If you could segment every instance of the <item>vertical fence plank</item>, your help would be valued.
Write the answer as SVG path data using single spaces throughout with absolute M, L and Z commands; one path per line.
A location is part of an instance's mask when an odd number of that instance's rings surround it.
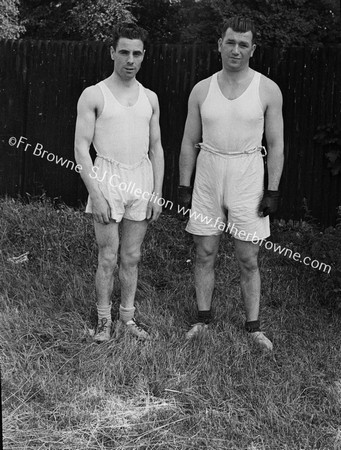
M 27 47 L 23 42 L 8 41 L 0 41 L 0 121 L 1 125 L 0 138 L 0 146 L 2 158 L 0 168 L 0 190 L 1 194 L 15 195 L 20 194 L 23 182 L 23 170 L 25 154 L 24 150 L 26 143 L 19 144 L 20 137 L 25 136 L 26 130 L 26 113 L 27 77 L 28 68 Z M 10 145 L 9 139 L 17 140 L 16 145 Z

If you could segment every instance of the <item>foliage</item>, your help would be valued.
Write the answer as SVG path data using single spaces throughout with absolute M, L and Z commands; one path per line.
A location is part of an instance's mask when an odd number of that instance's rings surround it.
M 312 217 L 305 202 L 303 206 L 306 212 L 306 220 L 302 223 L 295 225 L 290 222 L 286 223 L 281 223 L 272 225 L 272 236 L 279 242 L 292 250 L 310 258 L 310 262 L 315 261 L 315 264 L 319 263 L 318 270 L 307 272 L 307 288 L 316 285 L 320 285 L 319 294 L 319 300 L 322 305 L 341 313 L 341 205 L 338 209 L 338 214 L 337 222 L 335 227 L 329 227 L 323 231 Z M 303 267 L 297 267 L 298 271 Z
M 210 43 L 216 43 L 220 34 L 220 31 L 222 20 L 219 10 L 215 9 L 212 0 L 201 0 L 197 2 L 194 0 L 181 0 L 181 9 L 180 11 L 182 24 L 181 35 L 181 42 L 188 43 L 195 43 L 199 42 Z
M 25 38 L 44 39 L 76 39 L 81 36 L 77 33 L 72 35 L 70 19 L 70 12 L 78 4 L 77 0 L 53 0 L 48 2 L 41 0 L 26 0 L 21 2 L 20 9 L 21 16 L 26 28 Z
M 267 0 L 212 0 L 212 6 L 220 14 L 222 19 L 237 15 L 248 16 L 254 19 L 259 31 L 259 42 L 263 45 L 279 47 L 300 46 L 331 42 L 341 42 L 340 28 L 340 18 L 332 9 L 337 10 L 336 4 L 322 0 L 290 0 L 286 1 L 278 0 L 271 1 Z
M 20 24 L 19 15 L 19 11 L 18 7 L 19 3 L 19 0 L 0 0 L 0 39 L 15 39 L 19 37 L 25 31 L 25 27 Z
M 201 42 L 216 43 L 220 32 L 222 23 L 228 18 L 234 15 L 249 16 L 255 20 L 259 33 L 258 42 L 263 45 L 281 47 L 312 45 L 333 42 L 341 42 L 339 29 L 340 21 L 339 6 L 335 1 L 319 0 L 293 0 L 285 1 L 277 0 L 273 1 L 265 0 L 178 0 L 179 12 L 181 19 L 181 42 L 190 43 Z
M 260 44 L 281 47 L 324 44 L 341 42 L 340 33 L 340 13 L 338 0 L 168 0 L 55 0 L 47 2 L 40 0 L 24 0 L 21 7 L 21 14 L 25 20 L 27 31 L 26 37 L 77 39 L 106 39 L 110 34 L 110 27 L 117 21 L 124 19 L 135 20 L 149 32 L 152 41 L 194 43 L 199 42 L 216 43 L 222 22 L 232 15 L 248 15 L 254 19 L 260 31 Z
M 27 30 L 26 37 L 62 39 L 91 40 L 106 40 L 111 37 L 112 27 L 116 24 L 122 21 L 135 21 L 130 9 L 133 0 L 85 0 L 81 2 L 77 0 L 55 0 L 47 3 L 40 0 L 28 0 L 22 6 L 21 12 L 24 17 Z
M 322 280 L 325 288 L 323 298 L 324 302 L 331 306 L 335 307 L 341 312 L 341 207 L 339 207 L 339 219 L 336 227 L 330 227 L 325 230 L 324 233 L 320 233 L 317 238 L 313 243 L 311 250 L 313 256 L 318 257 L 331 266 L 332 268 L 330 276 L 323 276 L 321 273 Z
M 161 42 L 178 42 L 180 38 L 180 33 L 182 26 L 181 12 L 182 10 L 180 3 L 167 0 L 136 0 L 132 2 L 132 8 L 131 10 L 139 25 L 148 31 L 150 43 Z
M 319 126 L 315 135 L 314 140 L 322 146 L 325 150 L 325 155 L 328 160 L 328 166 L 331 170 L 331 174 L 336 175 L 341 174 L 341 129 L 337 127 L 336 123 L 331 123 Z
M 96 40 L 107 40 L 111 38 L 112 29 L 117 23 L 124 22 L 129 22 L 136 21 L 129 9 L 131 6 L 131 0 L 86 0 L 76 5 L 71 11 L 70 16 L 72 25 L 71 28 L 74 32 L 78 32 L 81 38 L 81 39 Z
M 22 6 L 22 13 L 27 19 L 27 37 L 37 35 L 48 38 L 85 39 L 96 39 L 105 40 L 111 37 L 111 26 L 120 21 L 138 21 L 139 25 L 147 30 L 151 41 L 158 41 L 169 42 L 178 40 L 181 26 L 179 19 L 179 4 L 165 0 L 86 0 L 81 2 L 76 0 L 56 0 L 47 3 L 40 0 L 28 0 Z

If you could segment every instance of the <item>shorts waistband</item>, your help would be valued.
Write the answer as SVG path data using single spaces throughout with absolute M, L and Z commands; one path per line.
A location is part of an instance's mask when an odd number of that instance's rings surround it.
M 138 162 L 132 165 L 125 164 L 108 157 L 101 154 L 97 153 L 96 156 L 112 164 L 114 164 L 122 168 L 127 169 L 134 169 L 140 166 L 144 161 L 149 159 L 147 154 Z
M 219 156 L 224 157 L 247 155 L 260 151 L 263 157 L 267 155 L 267 152 L 265 147 L 264 146 L 260 146 L 256 147 L 240 152 L 220 152 L 219 150 L 212 147 L 204 143 L 199 143 L 195 145 L 195 147 L 209 152 Z

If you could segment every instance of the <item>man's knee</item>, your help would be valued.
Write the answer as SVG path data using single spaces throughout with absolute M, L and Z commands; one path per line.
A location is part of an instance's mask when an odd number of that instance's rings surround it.
M 236 250 L 236 256 L 239 263 L 240 267 L 243 271 L 252 272 L 254 272 L 258 270 L 258 248 L 254 248 L 250 247 L 249 249 L 245 249 L 244 251 Z
M 209 243 L 194 239 L 194 240 L 196 244 L 196 263 L 201 265 L 208 266 L 213 266 L 215 262 L 217 251 L 217 250 L 216 246 L 210 245 Z
M 98 257 L 98 263 L 99 267 L 106 271 L 110 271 L 114 270 L 117 264 L 117 250 L 110 247 L 101 247 L 99 248 Z
M 254 272 L 258 271 L 258 259 L 253 257 L 244 257 L 237 260 L 239 260 L 239 264 L 242 270 L 248 272 Z
M 120 264 L 124 266 L 128 266 L 132 267 L 137 265 L 139 262 L 141 258 L 141 253 L 140 249 L 123 249 L 121 250 L 120 259 Z

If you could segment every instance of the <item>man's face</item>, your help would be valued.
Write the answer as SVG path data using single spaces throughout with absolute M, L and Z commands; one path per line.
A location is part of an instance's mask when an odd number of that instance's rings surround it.
M 238 71 L 243 69 L 249 64 L 249 60 L 252 56 L 256 47 L 256 45 L 252 43 L 252 32 L 248 31 L 244 33 L 236 32 L 229 27 L 226 31 L 224 38 L 220 38 L 218 42 L 218 49 L 221 54 L 223 67 L 233 71 Z
M 112 47 L 110 48 L 111 54 L 111 58 L 115 61 L 114 70 L 122 79 L 127 80 L 134 78 L 141 66 L 144 56 L 145 51 L 143 43 L 140 39 L 136 39 L 120 38 L 115 49 Z

